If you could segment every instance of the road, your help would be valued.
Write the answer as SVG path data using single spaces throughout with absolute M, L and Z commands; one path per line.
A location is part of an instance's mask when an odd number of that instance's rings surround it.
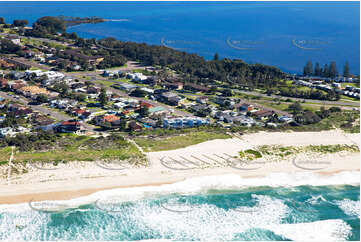
M 9 34 L 12 35 L 13 36 L 15 35 L 19 37 L 20 38 L 27 39 L 25 38 L 30 39 L 46 42 L 49 43 L 51 43 L 59 45 L 69 46 L 69 43 L 59 41 L 55 40 L 48 39 L 44 38 L 33 37 L 27 36 L 19 36 L 18 34 Z M 0 36 L 5 36 L 9 35 L 8 33 L 0 33 Z M 79 48 L 77 47 L 73 46 L 75 47 L 73 48 Z
M 19 57 L 14 54 L 15 55 L 9 55 L 9 57 L 7 58 L 15 60 L 20 62 L 31 66 L 34 67 L 39 68 L 37 69 L 50 70 L 51 68 L 52 67 L 42 64 L 41 64 L 37 62 L 27 59 L 23 57 Z
M 360 105 L 360 103 L 356 102 L 355 103 L 351 102 L 335 101 L 320 100 L 310 99 L 306 99 L 290 97 L 286 97 L 272 94 L 272 95 L 263 94 L 258 92 L 251 91 L 237 90 L 233 89 L 234 92 L 251 95 L 258 96 L 266 97 L 271 98 L 288 99 L 295 100 L 293 101 L 298 101 L 303 102 L 301 101 L 306 100 L 306 102 L 309 102 L 323 104 L 331 105 L 348 106 L 352 106 L 359 107 Z
M 93 79 L 109 80 L 99 75 L 103 73 L 103 70 L 96 70 L 94 71 L 72 72 L 68 73 L 63 73 L 68 77 L 74 79 L 79 79 L 79 76 L 83 77 L 83 76 Z M 115 71 L 121 71 L 123 72 L 130 71 L 138 69 L 142 69 L 151 68 L 151 66 L 145 66 L 140 64 L 140 63 L 133 61 L 128 61 L 125 67 L 111 68 L 110 69 L 110 70 Z

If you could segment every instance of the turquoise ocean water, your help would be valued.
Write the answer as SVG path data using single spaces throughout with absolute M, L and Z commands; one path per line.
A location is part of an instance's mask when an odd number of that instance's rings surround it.
M 135 188 L 104 191 L 92 195 L 90 200 L 84 199 L 79 204 L 68 201 L 49 202 L 32 202 L 28 204 L 14 205 L 6 207 L 0 205 L 0 240 L 140 240 L 153 240 L 157 239 L 180 240 L 300 240 L 305 241 L 360 240 L 360 185 L 328 185 L 264 186 L 262 180 L 258 180 L 261 186 L 235 188 L 235 183 L 226 176 L 222 176 L 223 183 L 228 183 L 229 187 L 222 185 L 209 178 L 202 178 L 203 182 L 181 182 L 177 184 L 150 188 Z M 176 192 L 186 187 L 191 188 L 192 192 Z M 60 208 L 65 204 L 69 205 L 68 209 Z M 346 175 L 336 179 L 345 179 Z M 58 211 L 53 211 L 57 205 Z

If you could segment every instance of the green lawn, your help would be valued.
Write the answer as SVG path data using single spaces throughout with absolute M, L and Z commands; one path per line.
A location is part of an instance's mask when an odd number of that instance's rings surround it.
M 359 84 L 352 82 L 354 83 L 341 83 L 341 87 L 344 88 L 347 86 L 350 86 L 358 88 L 359 86 Z
M 135 142 L 142 147 L 144 151 L 148 152 L 153 151 L 160 151 L 177 149 L 182 148 L 204 142 L 209 140 L 218 139 L 226 139 L 231 137 L 224 133 L 217 132 L 197 131 L 199 132 L 194 132 L 171 137 L 161 138 L 153 139 L 155 138 L 135 138 Z

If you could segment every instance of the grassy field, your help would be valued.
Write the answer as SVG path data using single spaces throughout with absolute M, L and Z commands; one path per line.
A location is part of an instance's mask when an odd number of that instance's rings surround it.
M 153 151 L 160 151 L 177 149 L 182 148 L 204 142 L 209 140 L 218 139 L 226 139 L 231 137 L 225 133 L 217 132 L 197 131 L 199 132 L 194 132 L 181 135 L 162 138 L 153 139 L 149 138 L 135 138 L 135 142 L 142 147 L 144 151 L 148 152 Z
M 61 145 L 54 145 L 55 149 L 54 150 L 21 152 L 17 150 L 14 156 L 14 162 L 20 162 L 37 161 L 41 162 L 78 161 L 92 161 L 109 158 L 123 160 L 129 159 L 133 163 L 139 165 L 144 165 L 146 161 L 144 156 L 141 153 L 136 146 L 128 142 L 121 138 L 94 138 L 87 136 L 64 135 L 58 142 L 62 142 L 61 147 L 59 147 Z M 11 152 L 11 147 L 8 147 L 0 149 L 0 164 L 5 164 L 8 162 Z
M 271 156 L 279 158 L 283 158 L 303 153 L 307 153 L 328 154 L 334 154 L 340 152 L 348 152 L 352 153 L 356 152 L 360 152 L 360 151 L 357 145 L 342 145 L 339 144 L 335 145 L 311 145 L 299 147 L 293 146 L 287 146 L 267 145 L 259 146 L 253 150 L 240 151 L 240 158 L 245 158 L 249 160 L 264 157 Z M 253 157 L 246 156 L 247 151 L 253 151 L 249 153 L 253 154 Z
M 350 97 L 343 95 L 341 95 L 340 98 L 339 102 L 340 101 L 351 102 L 349 101 L 354 102 L 358 102 L 359 104 L 360 100 L 356 98 Z

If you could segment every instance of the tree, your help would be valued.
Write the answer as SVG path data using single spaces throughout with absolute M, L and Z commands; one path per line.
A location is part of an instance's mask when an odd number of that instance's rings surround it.
M 81 94 L 76 95 L 76 97 L 75 97 L 77 101 L 78 101 L 82 102 L 86 100 L 86 95 L 81 93 Z
M 336 64 L 336 63 L 335 61 L 331 61 L 329 71 L 329 77 L 334 78 L 338 75 Z
M 74 32 L 73 32 L 68 36 L 72 39 L 76 39 L 74 40 L 78 39 L 78 37 L 76 33 Z
M 228 97 L 233 95 L 232 90 L 228 88 L 224 89 L 222 93 L 224 94 L 222 95 Z
M 102 106 L 105 106 L 107 103 L 107 97 L 105 88 L 102 88 L 99 96 L 99 101 Z
M 301 112 L 302 111 L 302 107 L 300 103 L 298 102 L 296 102 L 294 103 L 290 105 L 289 104 L 288 110 L 293 111 L 291 112 L 295 115 Z
M 316 62 L 314 71 L 313 75 L 316 76 L 320 76 L 321 74 L 321 70 L 318 62 Z
M 139 111 L 140 116 L 143 117 L 147 117 L 149 114 L 149 108 L 146 106 L 142 106 Z
M 13 26 L 18 27 L 23 27 L 28 24 L 28 21 L 26 20 L 13 20 Z
M 349 68 L 349 64 L 347 60 L 344 66 L 343 74 L 343 78 L 344 77 L 348 78 L 350 75 Z
M 216 86 L 212 85 L 208 92 L 210 94 L 215 94 L 217 92 L 218 88 Z
M 125 130 L 126 129 L 127 121 L 125 119 L 121 119 L 119 123 L 119 129 L 121 130 Z
M 218 53 L 215 53 L 213 60 L 218 61 L 219 60 L 219 56 Z
M 21 50 L 21 48 L 20 46 L 15 44 L 11 41 L 7 39 L 1 39 L 0 37 L 0 53 L 9 54 L 13 54 Z
M 313 72 L 313 66 L 311 61 L 307 61 L 306 66 L 305 64 L 303 75 L 306 76 L 311 76 Z
M 94 83 L 90 81 L 86 80 L 88 81 L 85 81 L 84 83 L 86 86 L 88 88 L 94 85 Z M 78 81 L 79 81 L 79 80 L 78 79 Z
M 47 103 L 48 101 L 48 97 L 44 94 L 39 94 L 36 98 L 37 101 L 41 103 Z
M 59 82 L 55 84 L 54 84 L 53 88 L 56 92 L 60 93 L 61 97 L 66 97 L 68 95 L 69 89 L 68 85 L 64 82 Z
M 131 96 L 140 97 L 144 97 L 147 95 L 147 91 L 146 93 L 145 91 L 140 89 L 141 88 L 137 88 L 129 94 Z
M 58 32 L 65 32 L 66 28 L 65 23 L 65 21 L 60 20 L 58 17 L 46 16 L 38 19 L 33 25 L 33 29 L 25 33 L 36 37 L 47 37 L 47 35 L 51 34 L 55 34 Z
M 0 24 L 5 24 L 5 21 L 3 17 L 0 17 Z
M 322 76 L 325 77 L 329 77 L 329 71 L 328 66 L 329 65 L 325 64 L 322 72 Z

